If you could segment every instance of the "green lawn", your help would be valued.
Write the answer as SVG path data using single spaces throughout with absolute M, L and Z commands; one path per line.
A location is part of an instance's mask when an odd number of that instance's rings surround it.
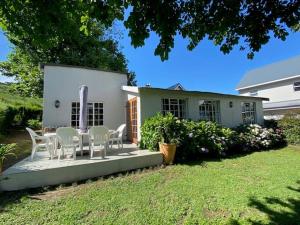
M 50 191 L 38 191 L 11 193 L 3 193 L 0 199 L 0 224 L 7 224 L 300 224 L 300 147 L 290 147 L 279 150 L 256 153 L 220 161 L 206 161 L 194 163 L 170 166 L 163 168 L 156 168 L 107 179 L 90 182 L 83 184 L 57 188 Z

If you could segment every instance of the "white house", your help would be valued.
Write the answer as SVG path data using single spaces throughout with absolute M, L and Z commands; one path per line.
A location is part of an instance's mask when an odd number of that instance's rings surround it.
M 177 117 L 195 120 L 208 120 L 215 121 L 227 127 L 233 127 L 243 123 L 263 123 L 263 116 L 262 101 L 268 99 L 249 96 L 244 96 L 185 90 L 179 83 L 167 89 L 159 88 L 127 86 L 127 74 L 95 69 L 71 66 L 50 64 L 43 65 L 44 75 L 44 99 L 43 126 L 48 127 L 71 126 L 78 127 L 79 123 L 79 87 L 82 85 L 88 85 L 88 120 L 89 126 L 98 125 L 104 125 L 111 129 L 116 129 L 121 123 L 127 123 L 127 139 L 137 143 L 140 139 L 140 127 L 144 120 L 160 112 L 164 113 L 171 112 Z
M 236 90 L 238 90 L 239 94 L 243 96 L 252 96 L 265 97 L 271 100 L 268 102 L 263 102 L 264 115 L 268 118 L 276 118 L 280 117 L 289 111 L 293 111 L 300 110 L 300 56 L 286 60 L 282 61 L 259 68 L 248 72 L 245 75 L 237 86 Z

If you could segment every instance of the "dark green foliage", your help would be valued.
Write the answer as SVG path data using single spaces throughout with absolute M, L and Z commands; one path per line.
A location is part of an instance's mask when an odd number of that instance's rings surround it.
M 0 112 L 0 133 L 4 134 L 8 132 L 9 129 L 16 126 L 21 127 L 23 127 L 27 125 L 27 121 L 30 119 L 40 119 L 42 116 L 42 112 L 41 108 L 33 108 L 25 106 L 19 106 L 21 107 L 15 106 L 8 106 L 7 108 L 1 111 Z
M 32 129 L 34 130 L 38 130 L 42 128 L 42 124 L 40 120 L 35 119 L 31 119 L 27 121 L 27 126 Z
M 29 119 L 42 119 L 42 105 L 40 99 L 20 97 L 20 96 L 14 93 L 9 92 L 9 85 L 0 84 L 0 134 L 5 134 L 12 128 L 16 126 L 21 127 L 26 125 Z
M 273 119 L 267 119 L 269 120 L 264 120 L 264 126 L 267 128 L 274 128 L 272 129 L 277 128 L 278 128 L 278 121 Z
M 152 150 L 158 150 L 158 144 L 162 139 L 162 135 L 171 142 L 170 140 L 175 139 L 177 143 L 176 161 L 194 160 L 204 155 L 218 156 L 222 156 L 239 153 L 249 152 L 280 147 L 286 143 L 281 129 L 265 128 L 258 125 L 244 125 L 234 129 L 226 128 L 212 122 L 202 121 L 195 122 L 195 121 L 180 120 L 170 114 L 164 116 L 161 114 L 157 114 L 157 115 L 146 120 L 142 126 L 141 131 L 141 140 L 140 147 Z M 161 127 L 168 127 L 166 128 L 162 134 Z M 169 132 L 169 134 L 165 134 L 165 130 Z
M 299 113 L 288 113 L 290 114 L 286 114 L 278 123 L 279 127 L 282 128 L 285 135 L 288 143 L 291 144 L 300 144 L 300 118 Z
M 143 46 L 152 31 L 158 35 L 159 41 L 154 54 L 160 56 L 163 61 L 167 59 L 174 45 L 175 36 L 179 35 L 187 39 L 189 43 L 187 47 L 190 50 L 194 49 L 202 40 L 207 39 L 216 44 L 225 55 L 238 45 L 241 50 L 247 50 L 249 59 L 253 57 L 254 53 L 260 50 L 263 45 L 269 42 L 271 35 L 284 41 L 291 31 L 298 31 L 300 18 L 300 0 L 281 1 L 269 0 L 251 1 L 237 0 L 233 1 L 227 0 L 209 0 L 205 1 L 183 0 L 113 0 L 103 1 L 99 0 L 91 1 L 69 1 L 65 0 L 57 1 L 33 0 L 6 0 L 0 2 L 0 25 L 7 33 L 15 35 L 16 39 L 11 38 L 12 43 L 16 44 L 20 41 L 39 48 L 49 49 L 57 46 L 57 43 L 65 43 L 72 42 L 72 36 L 65 35 L 80 30 L 82 35 L 76 32 L 74 36 L 78 40 L 93 33 L 92 22 L 100 23 L 106 27 L 110 27 L 115 20 L 123 21 L 128 30 L 132 45 L 136 47 Z M 84 48 L 84 40 L 78 47 Z M 124 19 L 125 13 L 129 16 Z M 56 38 L 52 36 L 58 34 Z
M 178 119 L 171 114 L 164 116 L 161 114 L 157 114 L 157 115 L 146 120 L 141 129 L 141 135 L 142 137 L 140 145 L 143 148 L 154 150 L 158 150 L 158 143 L 162 140 L 162 136 L 170 142 L 177 142 L 177 147 L 176 160 L 179 161 L 191 159 L 194 159 L 200 155 L 207 154 L 219 155 L 224 153 L 227 150 L 231 143 L 231 138 L 235 133 L 231 130 L 220 126 L 215 123 L 202 121 L 198 122 L 183 120 Z M 162 134 L 161 127 L 167 127 Z M 169 134 L 164 133 L 169 130 Z M 171 140 L 177 140 L 175 141 L 169 141 Z
M 113 29 L 103 25 L 102 20 L 100 22 L 93 19 L 88 15 L 93 12 L 93 16 L 108 16 L 110 12 L 100 13 L 88 7 L 96 7 L 91 4 L 86 4 L 86 1 L 59 1 L 49 2 L 41 0 L 36 1 L 0 1 L 0 26 L 4 31 L 8 39 L 13 45 L 13 50 L 9 55 L 7 61 L 0 63 L 0 70 L 4 75 L 14 77 L 17 82 L 11 87 L 16 91 L 24 96 L 33 97 L 42 97 L 43 87 L 43 75 L 39 68 L 40 64 L 51 63 L 63 64 L 96 68 L 128 73 L 128 85 L 136 85 L 135 74 L 127 69 L 127 61 L 124 55 L 120 50 L 118 41 L 120 35 Z M 112 9 L 116 7 L 107 7 L 106 10 Z

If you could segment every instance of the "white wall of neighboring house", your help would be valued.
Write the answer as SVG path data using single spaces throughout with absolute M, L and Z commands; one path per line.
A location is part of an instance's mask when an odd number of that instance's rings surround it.
M 300 99 L 300 91 L 294 91 L 294 90 L 293 86 L 294 82 L 299 81 L 300 83 L 300 78 L 295 78 L 293 79 L 285 80 L 258 86 L 239 90 L 240 95 L 246 96 L 250 96 L 250 93 L 257 90 L 257 96 L 260 97 L 265 97 L 270 99 L 269 103 L 270 102 L 288 101 L 293 100 Z
M 126 74 L 74 67 L 53 65 L 44 65 L 44 97 L 43 120 L 43 126 L 48 127 L 71 126 L 71 102 L 79 102 L 79 87 L 82 85 L 88 85 L 88 102 L 98 102 L 103 103 L 104 117 L 104 125 L 111 129 L 116 129 L 121 124 L 126 122 L 125 112 L 126 110 L 126 103 L 124 100 L 124 93 L 120 88 L 127 83 L 127 78 Z M 55 100 L 60 100 L 60 105 L 59 109 L 54 107 Z
M 241 98 L 232 96 L 232 97 L 222 95 L 210 94 L 193 94 L 181 92 L 171 92 L 151 90 L 151 88 L 148 90 L 144 90 L 146 89 L 140 91 L 141 105 L 141 122 L 157 113 L 162 111 L 162 105 L 161 98 L 172 98 L 185 99 L 187 102 L 187 106 L 186 117 L 196 121 L 200 119 L 199 110 L 199 100 L 219 100 L 220 102 L 221 124 L 228 127 L 234 127 L 239 125 L 243 123 L 242 118 L 242 111 L 241 102 L 256 102 L 256 113 L 257 123 L 261 124 L 263 123 L 263 119 L 262 100 L 253 98 Z M 228 105 L 231 100 L 233 102 L 233 106 L 231 109 Z

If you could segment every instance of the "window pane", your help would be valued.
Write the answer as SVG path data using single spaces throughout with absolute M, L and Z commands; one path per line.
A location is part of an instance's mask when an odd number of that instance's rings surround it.
M 220 121 L 220 114 L 219 110 L 220 108 L 219 106 L 220 102 L 218 101 L 211 101 L 205 100 L 205 101 L 199 105 L 199 116 L 200 120 L 205 120 L 217 122 L 219 123 Z
M 242 119 L 244 124 L 256 123 L 256 106 L 255 102 L 250 102 L 252 103 L 242 103 Z
M 163 99 L 161 100 L 162 104 L 162 114 L 165 115 L 169 112 L 170 113 L 171 113 L 176 117 L 183 119 L 185 115 L 185 100 L 181 99 Z

